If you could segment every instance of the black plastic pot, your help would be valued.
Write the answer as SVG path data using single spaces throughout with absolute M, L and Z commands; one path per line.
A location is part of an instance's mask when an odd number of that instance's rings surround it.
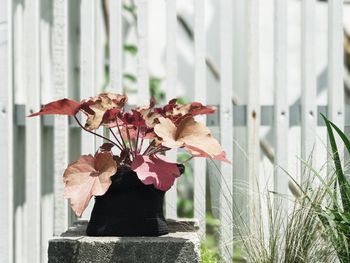
M 105 195 L 95 197 L 95 202 L 91 217 L 86 230 L 87 235 L 92 236 L 160 236 L 168 233 L 168 227 L 165 219 L 163 213 L 164 192 L 156 189 L 151 185 L 144 185 L 138 178 L 136 173 L 126 168 L 119 168 L 117 173 L 112 178 L 112 183 Z M 181 173 L 183 173 L 184 169 L 183 165 L 178 165 Z

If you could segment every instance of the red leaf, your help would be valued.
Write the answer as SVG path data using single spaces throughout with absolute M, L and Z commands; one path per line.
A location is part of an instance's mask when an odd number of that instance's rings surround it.
M 180 176 L 180 172 L 176 164 L 168 161 L 165 157 L 161 156 L 154 156 L 156 155 L 147 156 L 137 155 L 132 162 L 131 169 L 136 172 L 138 177 L 145 185 L 149 185 L 153 184 L 155 188 L 160 190 L 165 191 L 169 190 L 173 184 L 176 178 Z
M 82 104 L 78 102 L 70 99 L 65 98 L 65 99 L 58 100 L 47 104 L 43 106 L 43 107 L 39 112 L 31 114 L 27 117 L 31 117 L 41 115 L 56 114 L 72 116 L 76 114 L 80 109 L 81 105 Z
M 113 158 L 112 154 L 109 152 L 97 153 L 95 157 L 91 155 L 83 155 L 75 162 L 70 164 L 64 172 L 65 198 L 70 199 L 71 207 L 77 216 L 81 216 L 88 204 L 92 196 L 99 196 L 105 194 L 111 183 L 110 177 L 116 173 L 117 169 L 117 165 Z

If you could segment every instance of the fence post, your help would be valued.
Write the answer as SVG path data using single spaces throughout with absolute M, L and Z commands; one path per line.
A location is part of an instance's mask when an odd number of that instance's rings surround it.
M 95 1 L 86 0 L 82 0 L 80 8 L 81 18 L 80 24 L 81 32 L 81 48 L 80 46 L 81 54 L 81 60 L 80 67 L 81 71 L 80 76 L 80 98 L 83 99 L 95 96 L 95 83 L 96 85 L 95 76 L 96 69 L 95 56 L 95 50 L 96 46 L 95 44 L 96 30 L 95 26 L 96 14 L 96 5 Z M 95 141 L 92 135 L 84 131 L 81 131 L 81 154 L 91 154 L 95 152 Z M 89 219 L 94 203 L 94 199 L 91 199 L 90 203 L 82 215 L 81 219 Z
M 287 0 L 275 0 L 274 21 L 275 32 L 274 33 L 274 91 L 274 138 L 275 155 L 274 164 L 275 165 L 274 172 L 274 191 L 283 194 L 288 194 L 288 177 L 281 168 L 286 169 L 288 165 L 288 142 L 289 120 L 289 112 L 287 92 L 287 34 L 286 30 L 287 26 Z
M 232 26 L 232 13 L 233 11 L 232 0 L 221 0 L 220 5 L 220 53 L 221 63 L 220 67 L 221 72 L 220 95 L 220 134 L 221 144 L 225 146 L 227 157 L 228 160 L 232 160 L 233 152 L 233 122 L 232 105 L 233 83 L 232 75 L 233 65 L 233 49 Z M 231 164 L 221 163 L 220 188 L 220 207 L 219 211 L 220 215 L 220 251 L 224 262 L 231 262 L 233 253 L 233 247 L 232 243 L 233 239 L 233 205 L 232 201 L 233 189 L 233 172 Z
M 69 217 L 69 213 L 68 202 L 63 198 L 64 192 L 64 185 L 62 181 L 64 170 L 67 166 L 69 158 L 69 138 L 68 140 L 69 133 L 68 120 L 66 116 L 54 116 L 54 197 L 54 235 L 59 235 L 68 229 Z M 53 86 L 55 99 L 60 99 L 68 96 L 68 2 L 64 0 L 54 0 L 53 5 L 53 45 L 52 49 L 53 55 Z
M 149 71 L 148 60 L 148 0 L 136 0 L 137 12 L 137 39 L 138 43 L 137 64 L 137 69 L 138 91 L 138 103 L 141 105 L 148 105 L 150 96 L 149 87 L 149 74 L 148 69 Z
M 26 166 L 25 173 L 25 211 L 26 215 L 25 228 L 25 259 L 29 262 L 40 262 L 41 252 L 40 250 L 41 246 L 41 118 L 31 118 L 26 120 L 26 130 L 25 134 L 26 138 L 25 151 Z M 40 0 L 25 0 L 24 11 L 24 38 L 26 42 L 25 49 L 25 68 L 26 98 L 27 98 L 25 115 L 28 115 L 40 109 L 41 105 L 40 64 Z
M 0 188 L 0 208 L 3 214 L 0 218 L 0 253 L 2 262 L 7 263 L 13 262 L 13 185 L 13 129 L 13 107 L 12 64 L 12 1 L 1 1 L 0 6 L 0 75 L 2 90 L 0 93 L 0 120 L 2 124 L 0 127 L 0 166 L 3 172 L 2 177 L 2 182 Z
M 259 91 L 259 4 L 260 0 L 247 0 L 247 31 L 248 59 L 248 71 L 247 104 L 247 152 L 248 158 L 247 165 L 247 171 L 249 190 L 249 204 L 250 216 L 254 215 L 258 210 L 258 195 L 259 193 L 257 185 L 259 182 L 259 166 L 260 158 L 259 135 L 260 118 Z
M 301 63 L 301 78 L 302 84 L 301 107 L 301 156 L 304 161 L 309 160 L 314 163 L 315 153 L 314 155 L 315 149 L 317 121 L 317 103 L 316 96 L 317 98 L 316 89 L 317 91 L 316 77 L 314 63 L 314 43 L 315 35 L 314 31 L 315 19 L 314 13 L 315 7 L 315 0 L 302 0 L 302 31 L 301 38 L 302 42 Z M 302 167 L 300 182 L 302 182 L 308 178 L 303 178 L 303 164 Z
M 177 65 L 176 34 L 177 30 L 176 5 L 177 0 L 166 0 L 166 20 L 167 24 L 166 37 L 167 41 L 166 42 L 166 100 L 169 101 L 169 100 L 177 97 Z M 177 179 L 172 187 L 168 192 L 167 190 L 166 197 L 166 218 L 177 218 L 177 202 L 178 198 L 177 193 Z M 174 149 L 167 153 L 167 155 L 171 161 L 177 161 L 177 151 L 178 150 Z
M 343 1 L 335 0 L 329 0 L 328 3 L 328 74 L 328 116 L 331 121 L 333 121 L 342 131 L 344 127 L 344 86 L 343 82 L 344 72 L 343 68 L 344 56 L 343 44 L 344 39 L 343 26 Z M 340 159 L 343 159 L 344 148 L 338 147 L 339 151 Z M 328 165 L 328 173 L 333 172 L 333 167 Z M 337 135 L 336 140 L 341 146 L 339 137 Z
M 206 71 L 206 37 L 205 30 L 206 32 L 205 23 L 205 1 L 201 0 L 194 0 L 195 7 L 194 20 L 194 34 L 195 60 L 195 77 L 194 100 L 206 104 L 207 100 Z M 201 238 L 205 238 L 206 216 L 206 160 L 203 158 L 198 158 L 194 160 L 194 215 L 199 221 L 200 227 L 199 234 Z M 206 115 L 197 117 L 197 121 L 206 125 Z
M 110 64 L 109 64 L 111 87 L 112 92 L 123 93 L 123 45 L 122 22 L 122 1 L 118 0 L 110 0 L 109 9 L 109 23 L 110 21 L 109 28 L 110 32 L 109 33 L 109 44 Z

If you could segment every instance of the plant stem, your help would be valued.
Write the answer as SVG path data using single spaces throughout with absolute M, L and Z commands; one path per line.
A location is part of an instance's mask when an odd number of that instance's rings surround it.
M 151 147 L 153 147 L 153 144 L 154 140 L 153 140 L 146 149 L 143 154 L 144 155 L 146 155 Z
M 116 135 L 110 127 L 109 129 L 110 131 L 113 136 L 121 147 L 123 148 L 123 146 L 119 140 Z
M 143 138 L 142 136 L 140 146 L 138 152 L 140 153 L 141 152 L 144 140 L 144 136 Z
M 80 122 L 76 116 L 75 114 L 74 117 L 79 126 L 84 130 L 90 133 L 107 141 L 108 141 L 119 148 L 121 150 L 122 150 L 119 145 L 118 145 L 113 141 L 108 138 L 105 137 L 101 135 L 86 129 Z
M 193 156 L 190 156 L 189 158 L 182 162 L 182 164 L 185 164 L 186 163 L 192 159 L 193 159 Z
M 158 146 L 148 152 L 148 155 L 156 154 L 157 153 L 165 150 L 166 149 L 168 148 L 163 148 L 163 147 L 162 145 L 158 145 Z
M 140 127 L 137 127 L 137 133 L 135 147 L 134 151 L 135 155 L 138 153 L 139 153 L 138 150 L 138 142 L 140 131 Z
M 125 149 L 127 148 L 125 141 L 121 133 L 120 126 L 119 128 L 118 120 L 116 121 L 118 130 L 120 136 Z
M 130 135 L 129 131 L 129 127 L 128 129 L 127 125 L 125 125 L 126 130 L 129 144 L 130 150 L 130 151 L 132 154 L 133 155 L 134 154 L 132 144 Z

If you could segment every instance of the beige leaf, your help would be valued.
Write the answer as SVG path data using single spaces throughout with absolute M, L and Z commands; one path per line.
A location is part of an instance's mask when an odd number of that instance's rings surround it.
M 83 213 L 92 197 L 102 195 L 107 191 L 111 183 L 111 177 L 117 172 L 117 165 L 113 158 L 111 152 L 102 152 L 96 154 L 95 158 L 91 155 L 82 155 L 77 161 L 70 164 L 64 172 L 65 198 L 70 199 L 71 207 L 78 217 Z

